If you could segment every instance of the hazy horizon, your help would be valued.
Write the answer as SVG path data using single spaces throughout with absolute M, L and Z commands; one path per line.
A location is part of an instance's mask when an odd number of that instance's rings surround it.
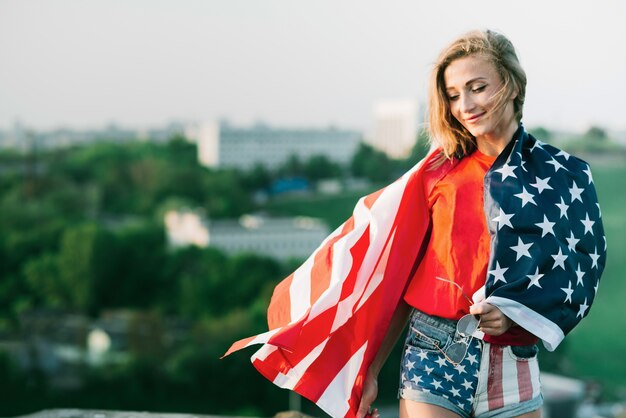
M 611 131 L 626 131 L 622 97 L 626 97 L 626 55 L 622 44 L 626 37 L 626 5 L 618 0 L 590 3 L 528 1 L 511 10 L 494 0 L 472 3 L 453 1 L 444 3 L 393 0 L 388 2 L 319 0 L 314 3 L 282 0 L 201 1 L 156 1 L 0 0 L 0 129 L 9 130 L 17 119 L 25 126 L 41 130 L 62 127 L 81 129 L 102 127 L 112 123 L 122 127 L 143 128 L 165 125 L 171 121 L 201 121 L 225 118 L 235 125 L 246 126 L 259 120 L 276 127 L 334 127 L 366 131 L 371 128 L 373 105 L 377 100 L 415 98 L 423 105 L 429 70 L 439 50 L 453 38 L 472 28 L 490 28 L 504 32 L 513 42 L 528 76 L 524 124 L 556 130 L 580 131 L 594 124 Z

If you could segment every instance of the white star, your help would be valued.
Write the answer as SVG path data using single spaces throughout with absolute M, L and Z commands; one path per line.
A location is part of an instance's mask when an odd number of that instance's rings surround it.
M 568 287 L 566 288 L 561 288 L 566 294 L 566 299 L 565 297 L 564 303 L 568 302 L 572 303 L 572 301 L 571 297 L 574 290 L 573 290 L 571 286 L 571 282 L 572 281 L 568 282 Z
M 427 360 L 428 354 L 424 350 L 420 350 L 420 353 L 419 351 L 418 356 L 422 361 Z
M 538 271 L 538 266 L 535 273 L 527 276 L 530 280 L 530 282 L 527 288 L 529 288 L 534 285 L 540 288 L 542 288 L 539 282 L 539 280 L 545 275 L 543 274 L 539 274 Z
M 449 382 L 451 382 L 453 379 L 453 375 L 449 374 L 446 372 L 444 372 L 444 378 Z
M 604 246 L 604 250 L 606 253 L 607 247 L 607 243 L 606 236 L 603 236 L 604 244 L 605 242 Z
M 530 150 L 533 151 L 536 149 L 534 148 L 542 148 L 541 145 L 542 144 L 541 141 L 537 140 L 536 140 L 534 144 L 532 146 Z
M 456 397 L 460 397 L 460 390 L 456 388 L 452 387 L 450 390 L 451 394 Z
M 464 383 L 461 385 L 467 390 L 469 390 L 473 388 L 473 384 L 465 379 L 464 378 Z
M 574 180 L 572 186 L 569 190 L 571 195 L 571 201 L 573 204 L 574 200 L 579 200 L 582 204 L 582 200 L 581 195 L 584 190 L 584 189 L 578 187 Z
M 600 280 L 596 281 L 596 283 L 594 287 L 594 294 L 597 294 L 598 289 L 599 285 L 599 281 Z
M 571 236 L 567 238 L 566 239 L 568 243 L 568 247 L 570 251 L 575 251 L 575 248 L 576 244 L 581 240 L 574 237 L 573 231 L 571 231 Z
M 514 196 L 520 198 L 522 201 L 522 207 L 524 207 L 527 203 L 531 203 L 535 205 L 536 205 L 535 201 L 533 199 L 534 195 L 531 194 L 527 192 L 525 188 L 523 186 L 523 190 L 522 193 L 515 194 Z
M 498 282 L 499 281 L 503 281 L 504 283 L 508 283 L 504 277 L 504 273 L 508 270 L 508 266 L 507 268 L 502 268 L 499 266 L 499 262 L 497 260 L 496 265 L 496 269 L 492 270 L 489 271 L 488 274 L 492 274 L 494 277 L 494 284 Z
M 557 156 L 561 156 L 565 158 L 566 161 L 569 160 L 570 156 L 570 154 L 568 154 L 568 153 L 564 151 L 560 151 L 557 155 Z
M 587 168 L 585 170 L 581 170 L 586 174 L 587 174 L 589 180 L 589 184 L 591 184 L 593 181 L 592 174 L 589 166 L 587 164 Z
M 577 269 L 575 273 L 576 273 L 577 277 L 577 281 L 576 285 L 578 286 L 578 284 L 583 285 L 583 278 L 585 273 L 580 269 L 580 263 L 578 263 Z
M 592 228 L 595 222 L 595 221 L 590 220 L 589 217 L 588 213 L 586 213 L 586 218 L 585 220 L 581 220 L 585 228 L 585 230 L 584 234 L 588 233 L 589 232 L 593 237 L 593 232 Z
M 545 235 L 550 234 L 554 235 L 553 227 L 555 224 L 555 222 L 550 222 L 544 214 L 544 218 L 542 223 L 536 223 L 535 225 L 539 226 L 542 230 L 542 239 Z
M 526 161 L 521 161 L 520 166 L 521 167 L 523 171 L 527 172 L 529 171 L 525 168 L 524 163 L 525 165 Z
M 598 217 L 601 217 L 602 216 L 601 211 L 600 205 L 597 201 L 596 204 L 598 208 Z
M 561 203 L 557 203 L 555 204 L 560 210 L 560 218 L 564 217 L 567 219 L 568 219 L 567 212 L 568 207 L 569 209 L 569 205 L 565 204 L 565 203 L 562 196 L 561 197 Z
M 587 298 L 585 298 L 585 300 L 583 304 L 580 304 L 579 311 L 577 314 L 577 318 L 579 315 L 581 318 L 585 316 L 586 311 L 589 307 L 587 304 Z
M 565 267 L 564 262 L 567 260 L 568 256 L 563 254 L 561 249 L 559 246 L 559 250 L 557 254 L 551 255 L 551 256 L 555 261 L 553 268 L 554 269 L 558 266 L 565 270 Z
M 438 363 L 440 367 L 444 367 L 446 364 L 446 359 L 443 357 L 439 357 L 437 361 L 436 359 L 436 363 Z
M 476 355 L 474 354 L 468 354 L 467 359 L 471 366 L 472 365 L 475 363 L 479 363 L 478 362 L 476 359 Z
M 434 371 L 434 368 L 431 368 L 427 366 L 424 367 L 426 373 L 427 373 L 429 376 L 431 372 Z
M 590 253 L 589 255 L 592 259 L 592 268 L 598 268 L 598 264 L 597 263 L 600 256 L 597 252 L 597 247 L 594 247 L 594 253 Z
M 409 371 L 410 371 L 414 368 L 415 362 L 408 360 L 407 359 L 406 366 Z
M 415 374 L 411 380 L 412 381 L 416 384 L 419 385 L 421 382 L 421 376 L 416 375 Z
M 493 171 L 501 173 L 502 177 L 502 181 L 504 181 L 507 177 L 511 176 L 509 177 L 517 178 L 515 174 L 514 173 L 514 169 L 518 167 L 514 166 L 510 166 L 507 161 L 506 165 L 505 163 L 501 168 Z
M 437 389 L 440 389 L 441 387 L 441 381 L 437 381 L 436 379 L 433 379 L 432 385 Z
M 513 226 L 510 221 L 510 219 L 515 215 L 513 214 L 506 214 L 500 207 L 499 211 L 499 215 L 491 220 L 498 223 L 498 230 L 500 230 L 505 225 L 511 227 L 509 228 L 513 228 Z
M 554 166 L 555 170 L 555 172 L 559 172 L 557 171 L 562 168 L 564 169 L 563 165 L 560 164 L 557 160 L 553 159 L 549 161 L 547 161 L 548 164 L 552 164 Z
M 553 189 L 548 183 L 551 177 L 547 177 L 543 179 L 538 177 L 536 177 L 536 182 L 533 184 L 529 184 L 537 189 L 538 189 L 539 193 L 542 193 L 545 189 L 553 190 Z
M 466 373 L 464 365 L 459 364 L 454 367 L 459 373 L 460 374 Z
M 467 401 L 471 404 L 473 404 L 474 400 L 474 398 L 471 394 L 468 399 L 467 397 Z
M 518 261 L 522 256 L 526 256 L 530 258 L 531 258 L 531 256 L 528 250 L 533 244 L 532 242 L 527 244 L 522 241 L 521 237 L 518 237 L 518 244 L 515 246 L 510 247 L 510 250 L 511 249 L 517 253 L 516 257 L 516 261 Z

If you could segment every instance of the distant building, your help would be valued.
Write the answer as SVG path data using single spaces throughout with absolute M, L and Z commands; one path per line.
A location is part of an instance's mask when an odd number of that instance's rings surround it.
M 195 245 L 202 247 L 212 246 L 230 254 L 246 252 L 259 254 L 282 260 L 290 258 L 307 258 L 321 243 L 328 236 L 330 232 L 327 226 L 319 220 L 307 217 L 279 218 L 246 215 L 237 220 L 219 220 L 208 222 L 199 214 L 188 211 L 169 211 L 165 216 L 166 232 L 170 246 L 175 248 L 180 246 Z
M 185 131 L 186 136 L 196 141 L 198 146 L 198 159 L 200 163 L 208 167 L 230 167 L 242 169 L 250 169 L 259 163 L 272 170 L 284 164 L 292 156 L 297 156 L 302 162 L 315 155 L 323 155 L 332 161 L 342 164 L 346 164 L 350 162 L 358 146 L 361 136 L 358 132 L 332 128 L 324 129 L 277 129 L 268 127 L 264 125 L 257 125 L 250 128 L 234 128 L 227 124 L 219 125 L 213 122 L 209 122 L 189 127 Z
M 407 99 L 403 100 L 393 100 L 381 101 L 375 104 L 374 109 L 374 132 L 365 140 L 375 148 L 384 152 L 391 157 L 396 158 L 404 158 L 408 156 L 417 139 L 418 127 L 418 100 Z

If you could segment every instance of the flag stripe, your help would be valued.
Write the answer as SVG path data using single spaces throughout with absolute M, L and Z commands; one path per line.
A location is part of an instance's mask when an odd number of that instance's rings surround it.
M 502 365 L 503 353 L 502 346 L 490 344 L 489 366 L 488 385 L 488 409 L 491 410 L 500 408 L 504 406 L 502 381 L 503 363 Z
M 519 390 L 519 401 L 521 402 L 526 401 L 532 399 L 533 395 L 533 387 L 531 379 L 530 369 L 528 361 L 517 361 L 517 379 Z

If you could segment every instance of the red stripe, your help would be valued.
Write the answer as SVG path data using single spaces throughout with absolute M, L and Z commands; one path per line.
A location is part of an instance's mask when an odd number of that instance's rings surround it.
M 529 362 L 527 361 L 517 361 L 517 375 L 519 392 L 520 402 L 526 401 L 532 399 L 533 390 L 531 378 Z
M 503 356 L 503 346 L 495 345 L 490 345 L 489 372 L 487 385 L 488 409 L 492 410 L 504 407 L 502 379 L 503 371 L 503 364 L 502 360 Z

